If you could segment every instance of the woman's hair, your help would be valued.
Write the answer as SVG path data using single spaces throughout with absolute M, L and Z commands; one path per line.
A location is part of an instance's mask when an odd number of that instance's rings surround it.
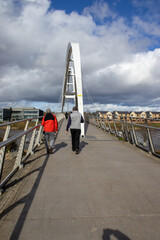
M 73 111 L 77 111 L 78 110 L 76 106 L 74 108 L 73 106 Z
M 47 108 L 49 109 L 46 109 L 46 113 L 51 113 L 51 109 Z

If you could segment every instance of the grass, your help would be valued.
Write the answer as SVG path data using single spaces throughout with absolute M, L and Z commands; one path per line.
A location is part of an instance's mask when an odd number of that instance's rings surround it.
M 150 123 L 149 126 L 160 128 L 160 123 Z
M 116 123 L 116 126 L 118 130 L 121 130 L 121 123 Z M 113 129 L 114 127 L 114 123 L 110 123 L 111 128 Z M 108 123 L 106 123 L 106 126 L 109 127 Z
M 24 130 L 24 129 L 26 122 L 17 122 L 19 123 L 12 124 L 11 127 L 13 129 L 20 130 Z M 29 128 L 34 127 L 35 126 L 35 122 L 32 122 L 32 120 L 29 124 Z
M 122 137 L 118 137 L 119 142 L 120 141 L 124 141 L 125 143 L 125 141 Z

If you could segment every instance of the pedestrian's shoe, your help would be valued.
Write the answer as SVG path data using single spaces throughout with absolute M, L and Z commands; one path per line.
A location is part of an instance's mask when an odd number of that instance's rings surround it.
M 51 154 L 52 154 L 53 149 L 51 147 L 49 150 L 50 155 Z
M 77 150 L 76 148 L 76 154 L 80 153 L 79 152 L 78 148 Z

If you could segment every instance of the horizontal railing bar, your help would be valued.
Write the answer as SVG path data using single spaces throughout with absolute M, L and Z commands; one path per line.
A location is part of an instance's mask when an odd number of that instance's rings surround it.
M 147 120 L 156 121 L 154 120 L 159 121 L 160 121 L 160 119 L 152 118 L 146 118 L 132 117 L 127 117 L 125 118 L 138 119 L 143 120 Z M 123 117 L 122 116 L 122 118 L 123 118 Z
M 145 125 L 134 123 L 129 122 L 125 121 L 115 120 L 117 119 L 113 119 L 110 121 L 115 121 L 121 123 L 125 123 L 136 126 L 147 128 L 158 130 L 160 130 L 160 128 L 151 126 Z M 105 118 L 98 118 L 100 119 L 95 119 L 98 120 L 109 120 Z
M 19 167 L 17 166 L 16 168 L 11 171 L 8 175 L 0 184 L 0 191 L 5 185 L 17 171 Z
M 0 124 L 0 128 L 1 127 L 5 126 L 10 125 L 21 122 L 24 122 L 37 119 L 37 118 L 27 118 L 29 119 L 24 119 L 10 122 L 6 123 Z M 39 117 L 38 118 L 39 119 L 43 117 L 43 116 Z
M 123 116 L 118 116 L 118 118 L 125 118 L 136 119 L 143 120 L 147 120 L 156 121 L 154 120 L 159 121 L 160 121 L 160 119 L 152 118 L 141 118 L 137 117 Z M 114 120 L 116 119 L 114 118 L 113 118 Z M 117 116 L 116 115 L 116 117 L 117 117 Z
M 157 145 L 156 140 L 159 144 L 160 132 L 160 128 L 158 127 L 153 127 L 145 124 L 141 124 L 132 122 L 124 121 L 116 119 L 102 118 L 94 116 L 89 116 L 90 122 L 94 125 L 103 129 L 117 136 L 118 137 L 119 136 L 126 141 L 127 141 L 136 146 L 154 155 L 155 156 L 160 158 L 160 144 Z M 122 132 L 122 136 L 121 134 L 119 135 L 120 132 Z M 104 127 L 104 124 L 106 124 L 106 127 Z M 156 133 L 156 136 L 154 136 L 154 133 Z M 131 129 L 130 125 L 131 126 L 133 127 Z M 107 125 L 108 123 L 108 127 L 107 129 Z M 111 124 L 113 125 L 111 128 Z M 155 131 L 150 131 L 153 130 Z
M 22 132 L 18 134 L 17 134 L 14 136 L 5 141 L 0 143 L 0 148 L 1 148 L 16 140 L 21 137 L 25 135 L 25 134 L 29 134 L 28 133 L 33 131 L 35 129 L 40 127 L 41 125 L 40 124 L 36 126 L 32 128 L 31 128 L 28 130 Z
M 139 124 L 135 123 L 131 123 L 126 121 L 122 121 L 116 120 L 116 122 L 125 123 L 136 126 L 147 128 L 153 129 L 160 130 L 160 128 L 150 126 L 146 125 Z
M 31 132 L 33 132 L 32 136 L 34 137 L 33 141 L 31 143 L 28 147 L 29 150 L 24 157 L 21 154 L 19 159 L 16 158 L 13 168 L 9 173 L 2 181 L 0 184 L 0 194 L 2 194 L 7 183 L 18 170 L 19 169 L 22 167 L 24 167 L 24 164 L 25 162 L 28 158 L 41 143 L 43 143 L 41 134 L 43 133 L 41 132 L 43 128 L 41 128 L 41 124 L 39 124 L 31 128 L 30 129 L 17 134 L 4 141 L 0 143 L 0 150 L 2 150 L 4 149 L 2 148 L 11 143 L 19 138 L 21 138 L 25 135 Z M 32 120 L 41 118 L 40 116 L 39 118 L 25 119 L 17 121 L 11 122 L 8 124 L 2 124 L 1 126 L 14 124 L 14 123 Z M 58 122 L 59 124 L 60 122 L 59 130 L 61 125 L 61 124 L 64 117 L 64 113 L 63 116 L 60 112 L 60 114 L 56 114 Z M 4 161 L 3 157 L 1 162 L 2 166 L 1 170 L 2 169 L 1 173 L 0 178 L 2 178 L 3 172 L 3 167 Z M 35 131 L 33 130 L 40 128 L 39 131 L 39 133 L 37 137 L 35 135 Z M 20 151 L 24 146 L 25 145 L 21 146 L 21 142 L 19 147 Z M 19 149 L 17 153 L 18 155 L 19 151 Z M 26 126 L 25 129 L 27 129 Z M 1 155 L 0 155 L 0 156 L 4 157 Z M 37 124 L 38 120 L 36 123 Z M 34 142 L 35 140 L 35 144 Z M 10 126 L 9 127 L 10 129 Z

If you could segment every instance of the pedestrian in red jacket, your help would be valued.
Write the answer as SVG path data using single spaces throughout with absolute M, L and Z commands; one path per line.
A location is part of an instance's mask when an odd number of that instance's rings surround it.
M 51 109 L 46 109 L 46 113 L 48 113 L 43 117 L 41 125 L 44 127 L 45 139 L 45 144 L 47 152 L 48 153 L 52 153 L 53 148 L 54 144 L 55 133 L 59 132 L 58 131 L 58 124 L 56 116 L 51 113 Z

